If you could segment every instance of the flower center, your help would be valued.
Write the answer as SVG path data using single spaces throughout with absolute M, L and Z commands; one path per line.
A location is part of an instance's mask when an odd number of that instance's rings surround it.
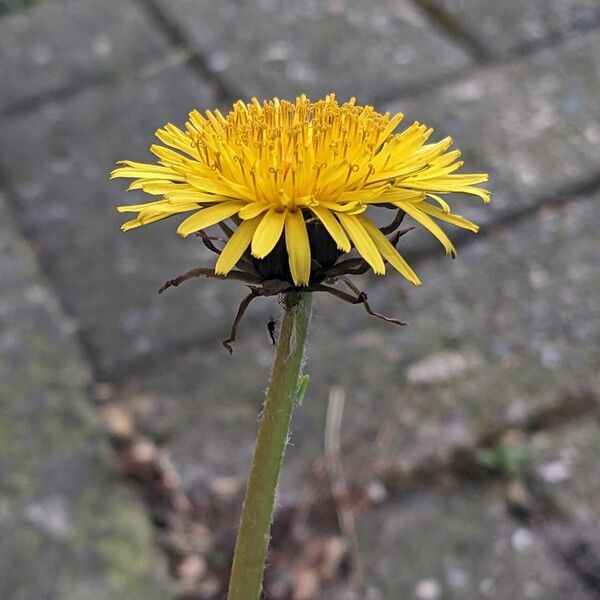
M 312 218 L 306 224 L 313 263 L 311 270 L 310 283 L 320 283 L 324 278 L 322 272 L 334 265 L 343 252 L 338 250 L 334 241 L 321 224 Z M 289 265 L 289 258 L 284 238 L 282 237 L 271 252 L 263 259 L 252 258 L 255 268 L 264 279 L 278 279 L 292 283 L 293 281 Z

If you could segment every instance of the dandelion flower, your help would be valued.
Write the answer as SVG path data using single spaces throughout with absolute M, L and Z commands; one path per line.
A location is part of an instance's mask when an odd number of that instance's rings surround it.
M 372 207 L 389 207 L 409 216 L 439 239 L 447 254 L 455 255 L 454 246 L 437 222 L 443 222 L 476 232 L 479 227 L 452 211 L 443 197 L 451 192 L 476 196 L 487 203 L 490 192 L 475 186 L 488 180 L 487 174 L 457 174 L 462 164 L 459 150 L 451 150 L 451 137 L 429 143 L 433 130 L 417 121 L 398 133 L 403 114 L 377 113 L 372 106 L 358 106 L 354 98 L 340 105 L 333 94 L 313 103 L 304 94 L 293 102 L 282 100 L 236 102 L 226 117 L 218 111 L 191 112 L 183 130 L 170 123 L 155 133 L 163 145 L 151 145 L 151 152 L 158 157 L 158 165 L 124 161 L 110 176 L 134 179 L 128 189 L 139 189 L 160 199 L 145 204 L 119 206 L 118 211 L 138 213 L 136 217 L 123 225 L 124 231 L 189 212 L 176 231 L 184 237 L 229 220 L 231 234 L 213 269 L 217 275 L 227 276 L 243 257 L 249 255 L 263 278 L 285 279 L 298 288 L 310 285 L 317 268 L 333 265 L 342 254 L 355 250 L 376 275 L 386 273 L 386 262 L 417 286 L 421 282 L 394 245 L 366 212 Z

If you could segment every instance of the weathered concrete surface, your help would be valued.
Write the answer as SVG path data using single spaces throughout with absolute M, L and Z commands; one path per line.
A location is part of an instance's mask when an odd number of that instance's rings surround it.
M 599 178 L 600 146 L 600 104 L 596 101 L 600 85 L 600 65 L 596 58 L 600 50 L 600 33 L 583 36 L 520 61 L 500 67 L 483 69 L 440 88 L 435 94 L 426 93 L 416 99 L 393 103 L 388 109 L 405 113 L 407 123 L 417 120 L 433 125 L 440 137 L 451 135 L 465 156 L 465 171 L 481 171 L 490 173 L 489 189 L 493 190 L 493 201 L 488 207 L 475 200 L 461 199 L 454 203 L 455 210 L 479 223 L 491 223 L 502 214 L 521 211 L 538 203 L 541 198 L 552 198 L 581 182 Z
M 121 203 L 142 201 L 142 196 L 135 193 L 125 194 L 127 181 L 108 182 L 108 174 L 118 159 L 154 160 L 146 149 L 154 140 L 152 132 L 167 121 L 182 122 L 191 108 L 213 103 L 210 86 L 199 85 L 187 69 L 170 68 L 155 76 L 132 79 L 120 85 L 93 88 L 65 102 L 49 105 L 34 113 L 6 123 L 0 149 L 0 161 L 6 170 L 20 225 L 39 250 L 40 256 L 70 312 L 74 313 L 102 372 L 119 370 L 122 363 L 195 336 L 213 336 L 217 325 L 229 312 L 228 308 L 243 292 L 229 285 L 216 287 L 195 282 L 173 293 L 158 296 L 155 291 L 167 279 L 196 266 L 213 264 L 199 240 L 184 240 L 175 234 L 176 224 L 173 220 L 126 234 L 119 230 L 126 217 L 117 213 L 115 207 Z
M 492 56 L 504 57 L 520 53 L 534 46 L 572 35 L 579 29 L 587 29 L 600 25 L 600 7 L 595 0 L 504 0 L 497 2 L 490 2 L 486 0 L 420 0 L 424 3 L 446 12 L 458 28 L 465 30 Z
M 109 184 L 104 177 L 117 157 L 145 158 L 151 130 L 168 120 L 182 122 L 189 108 L 213 103 L 210 87 L 198 82 L 188 70 L 179 67 L 167 69 L 158 76 L 132 80 L 115 87 L 98 87 L 59 105 L 51 105 L 7 124 L 0 146 L 0 160 L 8 174 L 8 184 L 18 203 L 20 222 L 41 252 L 50 275 L 61 282 L 65 302 L 80 321 L 102 371 L 115 374 L 124 360 L 130 361 L 191 340 L 213 340 L 219 320 L 229 314 L 226 308 L 241 292 L 212 282 L 196 282 L 158 298 L 153 293 L 163 280 L 185 270 L 213 260 L 192 240 L 182 241 L 174 234 L 175 224 L 163 222 L 145 230 L 124 235 L 117 229 L 123 218 L 109 211 L 124 199 L 119 182 Z M 533 205 L 560 189 L 596 175 L 600 154 L 600 113 L 596 96 L 600 75 L 594 53 L 600 52 L 600 35 L 588 35 L 559 50 L 549 50 L 521 64 L 492 69 L 443 88 L 439 93 L 393 107 L 408 110 L 408 121 L 415 116 L 439 126 L 440 134 L 452 133 L 464 149 L 470 169 L 490 169 L 495 196 L 491 205 L 483 207 L 475 200 L 466 199 L 455 202 L 456 210 L 483 223 Z M 406 237 L 406 249 L 431 247 L 435 242 L 423 231 Z M 202 306 L 206 318 L 190 319 L 192 306 Z M 132 193 L 130 201 L 142 200 Z M 91 140 L 82 148 L 81 139 Z M 86 183 L 82 193 L 81 175 Z
M 598 195 L 558 210 L 547 211 L 466 248 L 456 263 L 440 257 L 419 265 L 424 286 L 412 289 L 398 277 L 363 282 L 376 309 L 408 319 L 410 326 L 400 329 L 375 321 L 359 308 L 341 304 L 331 297 L 317 296 L 307 368 L 312 380 L 302 408 L 296 412 L 284 473 L 283 493 L 294 493 L 302 483 L 311 460 L 321 454 L 328 391 L 331 385 L 343 385 L 347 395 L 344 430 L 355 454 L 369 449 L 381 431 L 379 452 L 398 457 L 399 466 L 457 443 L 469 442 L 483 429 L 522 417 L 570 387 L 593 383 L 599 359 L 600 317 L 595 299 L 599 292 L 594 245 L 600 220 Z M 175 358 L 144 374 L 121 391 L 140 416 L 143 425 L 165 442 L 188 483 L 201 474 L 244 475 L 248 464 L 271 353 L 264 324 L 257 332 L 246 322 L 232 358 L 223 351 L 199 351 Z
M 0 7 L 0 16 L 24 10 L 30 7 L 37 2 L 34 0 L 4 0 L 3 4 Z
M 416 268 L 424 283 L 423 288 L 409 288 L 397 277 L 371 284 L 370 299 L 379 310 L 405 318 L 411 324 L 403 329 L 394 329 L 347 310 L 335 309 L 330 299 L 322 309 L 329 319 L 312 341 L 323 354 L 311 366 L 315 379 L 322 380 L 315 368 L 344 384 L 355 399 L 348 413 L 373 424 L 366 430 L 374 434 L 387 421 L 388 445 L 381 448 L 400 462 L 442 448 L 447 444 L 466 441 L 482 429 L 522 417 L 572 387 L 595 385 L 600 343 L 600 313 L 594 299 L 599 292 L 594 241 L 600 220 L 598 194 L 586 200 L 543 212 L 465 248 L 456 262 L 434 258 Z M 332 327 L 347 344 L 342 360 L 337 340 L 326 332 Z
M 28 11 L 18 13 L 0 21 L 0 60 L 3 82 L 0 92 L 0 110 L 17 110 L 24 105 L 49 94 L 58 93 L 103 79 L 119 79 L 145 67 L 165 61 L 175 51 L 168 45 L 164 33 L 155 27 L 136 3 L 122 0 L 70 0 L 65 2 L 43 2 Z
M 542 432 L 536 435 L 532 442 L 531 458 L 535 474 L 542 480 L 562 511 L 569 516 L 573 528 L 584 539 L 592 543 L 600 565 L 600 496 L 598 492 L 598 484 L 600 477 L 598 459 L 600 448 L 600 432 L 597 413 L 584 421 L 573 423 L 572 426 L 558 431 Z
M 0 276 L 3 292 L 0 301 L 0 518 L 0 580 L 1 597 L 13 600 L 65 600 L 123 598 L 135 600 L 163 598 L 167 590 L 165 569 L 153 544 L 153 532 L 142 505 L 120 484 L 105 463 L 105 451 L 98 438 L 88 396 L 90 377 L 73 334 L 73 324 L 65 318 L 38 271 L 30 251 L 17 234 L 4 202 L 0 196 Z
M 230 0 L 215 0 L 199 2 L 192 0 L 158 0 L 158 4 L 166 17 L 174 21 L 184 34 L 190 46 L 205 57 L 209 69 L 226 83 L 234 95 L 294 97 L 303 91 L 316 98 L 335 90 L 340 97 L 357 96 L 362 103 L 402 92 L 407 87 L 421 84 L 464 68 L 472 61 L 440 31 L 431 26 L 411 2 L 404 0 L 379 0 L 367 4 L 358 0 L 338 0 L 330 2 L 294 2 L 290 0 L 264 0 L 241 3 Z
M 367 588 L 366 597 L 380 600 L 395 598 L 422 600 L 478 600 L 486 598 L 497 600 L 531 599 L 560 600 L 564 598 L 589 599 L 589 595 L 574 576 L 553 559 L 542 541 L 528 529 L 518 527 L 507 518 L 502 501 L 493 491 L 466 488 L 459 493 L 440 494 L 428 493 L 407 497 L 400 503 L 377 509 L 359 520 L 358 535 L 360 555 L 364 562 Z

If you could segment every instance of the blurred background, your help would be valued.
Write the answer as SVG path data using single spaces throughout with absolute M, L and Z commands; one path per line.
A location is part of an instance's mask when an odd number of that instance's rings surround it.
M 598 411 L 600 351 L 600 2 L 596 0 L 245 0 L 2 0 L 0 7 L 0 598 L 10 600 L 198 599 L 223 597 L 243 489 L 273 350 L 266 323 L 279 312 L 275 299 L 257 301 L 242 324 L 233 357 L 221 347 L 245 288 L 237 283 L 196 280 L 158 297 L 156 290 L 167 278 L 214 261 L 198 240 L 178 238 L 174 220 L 123 235 L 115 206 L 123 202 L 125 184 L 106 180 L 116 159 L 147 160 L 155 129 L 169 121 L 181 125 L 192 108 L 228 107 L 236 98 L 336 94 L 426 122 L 463 149 L 469 171 L 490 171 L 493 202 L 485 208 L 470 198 L 454 198 L 455 210 L 483 225 L 480 234 L 456 235 L 459 259 L 451 262 L 426 232 L 411 232 L 400 245 L 425 283 L 415 290 L 400 277 L 359 280 L 376 309 L 410 322 L 396 329 L 330 297 L 317 297 L 307 368 L 311 378 L 303 405 L 297 412 L 283 473 L 266 583 L 268 599 L 600 599 L 600 443 Z

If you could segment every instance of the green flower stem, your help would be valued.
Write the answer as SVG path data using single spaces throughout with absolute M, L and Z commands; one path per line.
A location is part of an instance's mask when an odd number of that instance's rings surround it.
M 261 420 L 244 502 L 234 555 L 228 594 L 228 600 L 259 600 L 261 593 L 264 567 L 268 546 L 277 486 L 293 410 L 296 399 L 299 378 L 303 364 L 305 345 L 311 314 L 311 293 L 290 293 L 285 295 L 282 321 L 272 373 Z

